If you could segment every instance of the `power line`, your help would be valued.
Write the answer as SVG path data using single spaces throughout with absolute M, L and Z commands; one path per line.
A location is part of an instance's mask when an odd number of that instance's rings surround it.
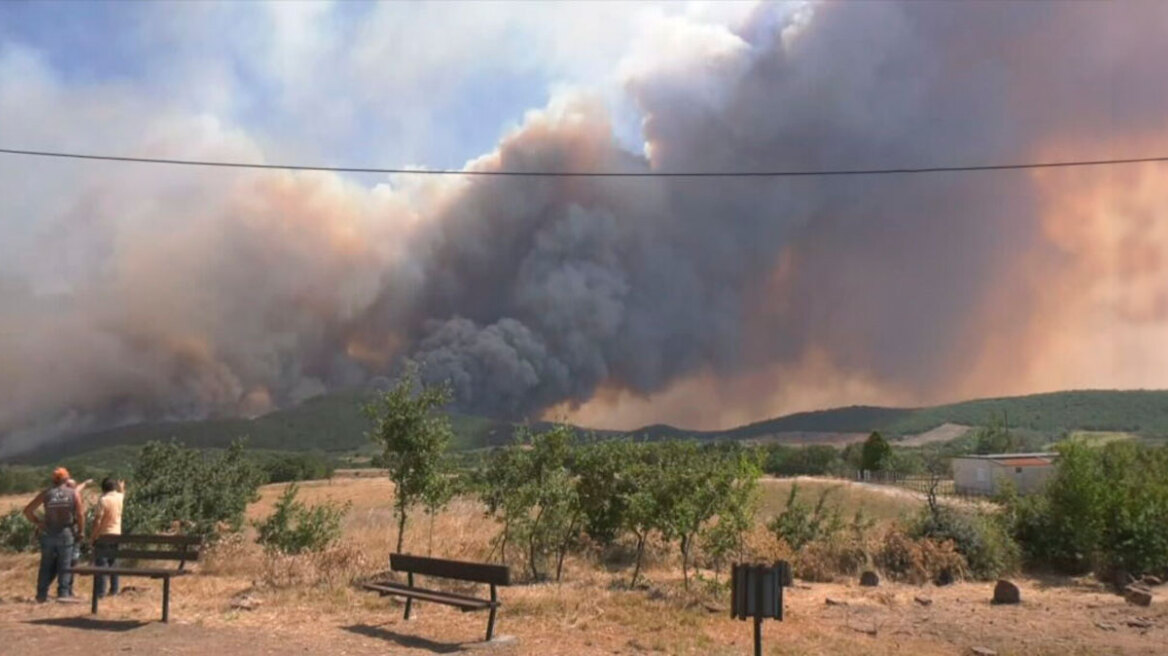
M 320 171 L 345 173 L 405 174 L 492 177 L 531 177 L 630 178 L 761 178 L 914 174 L 1062 168 L 1168 162 L 1168 156 L 1116 159 L 945 166 L 856 169 L 736 171 L 652 171 L 632 172 L 610 171 L 529 171 L 384 168 L 277 164 L 119 156 L 0 148 L 0 154 L 101 161 L 248 169 L 268 169 L 302 171 Z

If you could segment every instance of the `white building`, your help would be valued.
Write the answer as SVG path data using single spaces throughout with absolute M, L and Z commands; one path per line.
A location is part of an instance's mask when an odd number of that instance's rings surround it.
M 959 494 L 993 495 L 1001 491 L 1004 481 L 1010 481 L 1019 494 L 1036 493 L 1053 473 L 1058 453 L 1020 453 L 1010 454 L 974 455 L 957 457 L 952 460 L 955 492 Z

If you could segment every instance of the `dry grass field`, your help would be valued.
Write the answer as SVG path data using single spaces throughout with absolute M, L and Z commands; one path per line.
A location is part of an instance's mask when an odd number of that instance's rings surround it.
M 301 499 L 313 503 L 327 500 L 351 504 L 341 545 L 319 556 L 283 557 L 267 555 L 246 536 L 217 546 L 199 566 L 198 574 L 174 582 L 170 625 L 159 624 L 160 583 L 144 579 L 126 579 L 127 593 L 104 602 L 96 619 L 88 614 L 88 605 L 36 604 L 32 601 L 37 555 L 0 555 L 0 654 L 150 653 L 155 654 L 431 654 L 475 650 L 496 654 L 749 654 L 750 626 L 729 619 L 725 594 L 700 581 L 686 594 L 674 553 L 659 549 L 650 555 L 646 586 L 628 589 L 629 570 L 611 564 L 619 558 L 577 557 L 568 561 L 563 582 L 504 587 L 498 632 L 514 640 L 482 646 L 486 616 L 425 603 L 417 605 L 417 619 L 405 622 L 399 602 L 355 590 L 350 579 L 383 571 L 395 535 L 390 508 L 393 487 L 383 479 L 347 478 L 302 484 Z M 973 646 L 989 647 L 999 654 L 1165 654 L 1168 641 L 1168 604 L 1158 601 L 1148 608 L 1132 607 L 1091 580 L 1018 579 L 1024 599 L 1020 606 L 991 606 L 992 583 L 970 582 L 941 587 L 884 583 L 878 588 L 861 588 L 852 580 L 807 584 L 800 582 L 788 591 L 787 620 L 764 625 L 766 654 L 966 655 Z M 471 560 L 486 558 L 496 528 L 475 501 L 463 499 L 435 518 L 431 540 L 430 524 L 422 516 L 412 522 L 407 538 L 408 552 Z M 861 506 L 872 517 L 890 520 L 918 506 L 921 500 L 911 495 L 848 484 L 832 493 L 846 514 Z M 781 510 L 791 481 L 765 481 L 763 518 Z M 248 510 L 251 518 L 266 516 L 284 486 L 263 487 L 261 499 Z M 811 501 L 831 481 L 800 480 Z M 24 499 L 0 498 L 0 509 L 21 505 Z M 88 598 L 90 579 L 82 579 L 76 592 Z M 932 600 L 928 606 L 913 599 L 919 596 Z M 759 530 L 751 540 L 768 538 Z

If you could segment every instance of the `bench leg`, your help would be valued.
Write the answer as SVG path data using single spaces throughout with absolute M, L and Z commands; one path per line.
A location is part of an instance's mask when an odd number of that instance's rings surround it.
M 411 615 L 412 604 L 413 598 L 407 598 L 404 615 L 404 620 L 411 620 Z M 414 587 L 414 577 L 412 572 L 407 573 L 409 587 Z
M 497 594 L 495 584 L 490 584 L 490 595 L 492 604 L 490 608 L 488 624 L 486 635 L 486 641 L 491 641 L 493 637 L 497 608 Z
M 93 575 L 93 592 L 91 598 L 91 614 L 97 614 L 99 599 L 97 592 L 98 592 L 98 575 Z
M 169 617 L 169 607 L 170 585 L 170 577 L 163 577 L 163 594 L 162 617 L 162 623 L 168 623 Z

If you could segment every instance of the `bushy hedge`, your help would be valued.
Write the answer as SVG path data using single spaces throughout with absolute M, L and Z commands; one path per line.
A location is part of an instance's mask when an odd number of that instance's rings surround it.
M 1071 442 L 1060 447 L 1060 457 L 1056 471 L 1041 494 L 1029 497 L 1008 497 L 1006 501 L 1015 537 L 1022 546 L 1027 563 L 1034 567 L 1070 573 L 1093 571 L 1106 578 L 1122 579 L 1119 575 L 1168 574 L 1168 450 L 1124 441 L 1111 443 L 1099 448 Z

